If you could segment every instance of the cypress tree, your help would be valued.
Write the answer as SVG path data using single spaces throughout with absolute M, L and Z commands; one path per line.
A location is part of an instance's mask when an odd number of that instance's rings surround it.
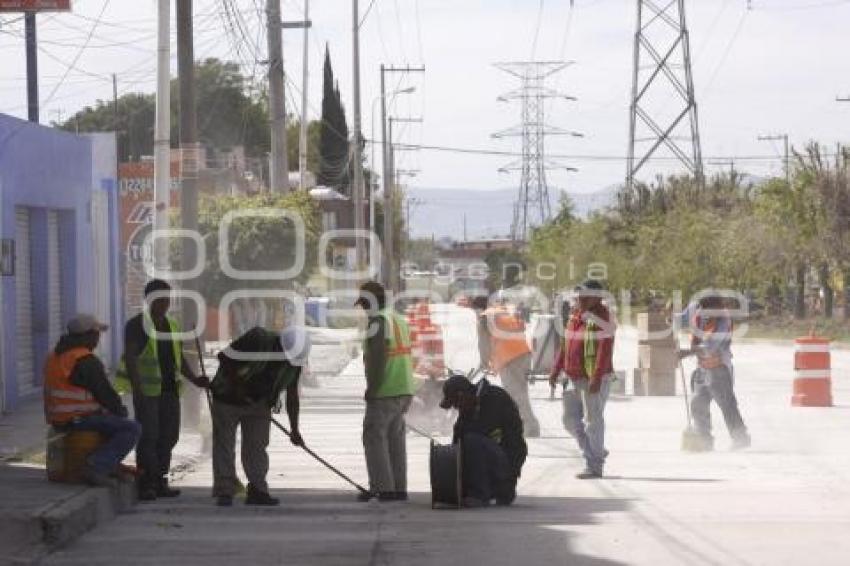
M 318 184 L 334 188 L 343 192 L 348 193 L 349 176 L 348 169 L 349 151 L 348 128 L 339 88 L 335 81 L 331 64 L 329 50 L 326 44 L 323 81 L 322 118 L 319 149 L 320 161 Z

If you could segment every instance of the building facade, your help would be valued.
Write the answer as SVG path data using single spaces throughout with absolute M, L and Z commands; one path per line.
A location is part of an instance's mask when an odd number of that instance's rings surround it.
M 11 411 L 23 402 L 40 398 L 44 360 L 63 332 L 68 318 L 78 311 L 94 313 L 110 325 L 98 352 L 109 367 L 118 359 L 122 299 L 118 282 L 116 143 L 112 133 L 78 136 L 0 114 L 0 237 L 3 243 L 2 274 L 0 281 L 0 314 L 3 318 L 0 339 L 0 373 L 3 411 Z

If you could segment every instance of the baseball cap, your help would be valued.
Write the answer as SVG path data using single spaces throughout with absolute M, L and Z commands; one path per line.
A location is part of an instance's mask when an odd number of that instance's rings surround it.
M 470 392 L 474 390 L 475 386 L 463 375 L 453 375 L 447 379 L 443 386 L 443 393 L 444 397 L 439 406 L 444 409 L 448 409 L 452 407 L 451 403 L 456 394 L 462 392 Z
M 68 321 L 67 328 L 69 334 L 85 334 L 93 331 L 102 332 L 108 330 L 109 326 L 106 324 L 101 322 L 93 315 L 85 313 L 79 313 Z

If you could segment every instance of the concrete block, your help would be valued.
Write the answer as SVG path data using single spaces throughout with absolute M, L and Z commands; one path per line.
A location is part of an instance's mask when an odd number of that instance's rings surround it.
M 660 372 L 665 372 L 674 369 L 678 366 L 678 354 L 676 349 L 672 347 L 663 347 L 655 345 L 646 345 L 642 344 L 638 346 L 638 367 L 645 369 L 649 369 Z
M 676 374 L 675 370 L 661 372 L 653 370 L 639 368 L 635 370 L 634 379 L 635 385 L 634 394 L 637 396 L 676 396 Z

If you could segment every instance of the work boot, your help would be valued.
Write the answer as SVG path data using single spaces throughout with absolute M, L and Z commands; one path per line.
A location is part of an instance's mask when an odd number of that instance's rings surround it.
M 220 507 L 233 507 L 233 496 L 229 495 L 219 495 L 216 499 L 216 505 Z
M 599 479 L 603 477 L 603 473 L 602 470 L 597 470 L 589 468 L 586 468 L 575 476 L 578 479 L 584 480 L 587 479 Z
M 104 487 L 109 488 L 116 487 L 117 483 L 115 479 L 110 477 L 108 474 L 104 474 L 97 471 L 94 468 L 88 467 L 84 473 L 84 479 L 85 483 L 93 487 Z
M 160 478 L 159 482 L 156 487 L 156 496 L 160 498 L 173 498 L 178 497 L 182 492 L 178 489 L 174 489 L 169 487 L 167 478 L 163 477 L 164 478 Z
M 245 501 L 245 505 L 270 506 L 276 506 L 280 504 L 279 499 L 271 497 L 269 493 L 255 489 L 250 483 L 247 489 L 247 495 Z
M 392 500 L 397 501 L 408 501 L 409 497 L 408 498 L 408 493 L 405 491 L 398 491 L 394 492 L 390 492 L 392 493 Z
M 138 494 L 138 500 L 141 502 L 146 502 L 155 501 L 157 498 L 157 490 L 155 487 L 148 485 L 140 484 Z
M 733 437 L 732 442 L 731 449 L 736 451 L 739 450 L 743 450 L 749 448 L 751 445 L 751 437 L 747 432 L 737 434 Z

